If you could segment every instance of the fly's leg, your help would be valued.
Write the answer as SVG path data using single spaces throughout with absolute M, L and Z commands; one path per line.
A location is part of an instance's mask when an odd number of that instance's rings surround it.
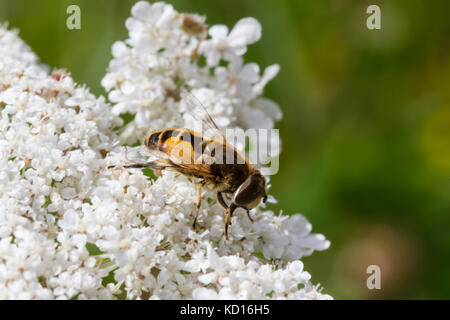
M 218 192 L 217 194 L 217 198 L 220 205 L 226 210 L 225 221 L 225 236 L 227 241 L 228 239 L 228 228 L 231 221 L 231 218 L 234 211 L 237 207 L 236 205 L 232 203 L 230 206 L 227 205 L 224 200 L 221 192 Z
M 192 230 L 195 230 L 196 223 L 199 213 L 201 205 L 201 201 L 202 201 L 201 195 L 203 184 L 202 182 L 197 182 L 199 183 L 196 183 L 197 194 L 196 209 L 196 213 L 192 226 Z
M 226 203 L 223 198 L 223 196 L 221 192 L 218 192 L 217 195 L 217 199 L 220 206 L 226 210 L 225 223 L 225 235 L 227 241 L 228 239 L 228 226 L 230 222 L 231 216 L 231 210 Z
M 246 208 L 245 208 L 247 215 L 251 222 L 253 223 L 254 221 L 250 215 L 250 210 Z
M 237 206 L 232 203 L 227 209 L 227 212 L 225 218 L 225 234 L 226 240 L 229 240 L 228 235 L 228 228 L 230 224 L 232 215 L 234 211 L 237 207 Z
M 226 240 L 229 240 L 228 235 L 228 227 L 230 223 L 231 217 L 231 209 L 229 206 L 226 210 L 227 212 L 225 218 L 225 232 L 224 230 Z
M 225 201 L 224 201 L 222 192 L 218 192 L 217 194 L 217 198 L 218 202 L 223 209 L 227 210 L 228 208 L 228 206 Z

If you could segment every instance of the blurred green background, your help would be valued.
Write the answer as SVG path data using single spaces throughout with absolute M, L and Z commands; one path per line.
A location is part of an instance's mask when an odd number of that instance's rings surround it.
M 312 273 L 312 281 L 324 285 L 324 291 L 339 299 L 450 298 L 450 2 L 445 0 L 431 2 L 414 0 L 392 1 L 363 1 L 335 0 L 331 1 L 283 0 L 170 1 L 178 11 L 194 12 L 206 15 L 208 25 L 223 23 L 231 27 L 242 17 L 253 16 L 263 25 L 263 39 L 250 47 L 246 59 L 265 67 L 273 63 L 281 64 L 280 74 L 266 88 L 265 94 L 279 103 L 285 116 L 278 125 L 283 143 L 279 173 L 272 178 L 272 193 L 280 203 L 271 207 L 289 214 L 301 212 L 312 222 L 315 232 L 323 233 L 331 242 L 330 249 L 303 259 L 307 270 Z M 10 26 L 20 30 L 20 35 L 46 64 L 53 68 L 67 68 L 77 82 L 86 84 L 96 95 L 106 95 L 100 83 L 111 57 L 111 44 L 128 36 L 124 25 L 134 1 L 104 0 L 90 1 L 62 0 L 20 1 L 0 0 L 0 21 L 9 21 Z M 81 30 L 67 30 L 66 25 L 66 7 L 75 3 L 81 7 Z M 381 290 L 368 290 L 366 286 L 366 267 L 372 264 L 381 266 Z M 366 29 L 367 8 L 371 3 L 381 6 L 381 30 Z

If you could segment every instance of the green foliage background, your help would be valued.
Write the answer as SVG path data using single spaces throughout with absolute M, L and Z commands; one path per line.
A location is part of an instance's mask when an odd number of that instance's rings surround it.
M 283 142 L 279 173 L 272 178 L 272 193 L 280 202 L 271 208 L 289 214 L 301 212 L 312 222 L 315 231 L 325 234 L 332 244 L 330 249 L 303 259 L 315 282 L 320 282 L 326 292 L 337 298 L 450 298 L 450 40 L 450 2 L 445 0 L 428 1 L 410 0 L 388 1 L 310 0 L 170 1 L 178 11 L 194 12 L 206 15 L 208 25 L 223 23 L 231 27 L 242 17 L 253 16 L 263 25 L 263 39 L 250 47 L 246 58 L 264 67 L 276 62 L 281 65 L 280 75 L 266 87 L 265 95 L 280 103 L 285 116 L 278 125 Z M 111 44 L 128 36 L 124 24 L 135 1 L 103 0 L 39 0 L 0 0 L 0 21 L 9 21 L 10 26 L 20 30 L 20 35 L 46 64 L 53 68 L 67 68 L 77 82 L 86 84 L 96 95 L 106 95 L 100 83 L 111 57 Z M 371 3 L 381 6 L 382 30 L 367 30 L 366 25 L 366 9 Z M 366 267 L 372 264 L 381 266 L 382 290 L 368 290 L 366 286 Z M 81 30 L 67 30 L 66 25 L 66 7 L 75 3 L 81 7 Z

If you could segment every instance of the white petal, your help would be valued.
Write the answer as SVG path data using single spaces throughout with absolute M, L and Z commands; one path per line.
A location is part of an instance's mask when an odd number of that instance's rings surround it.
M 217 278 L 217 274 L 213 272 L 198 276 L 198 280 L 204 284 L 206 284 L 206 285 L 210 283 L 215 282 Z
M 164 8 L 162 15 L 159 18 L 156 24 L 156 26 L 161 27 L 169 25 L 170 22 L 173 21 L 176 14 L 176 13 L 172 6 L 170 5 L 166 5 Z
M 68 188 L 64 188 L 61 193 L 62 197 L 66 199 L 72 199 L 76 196 L 76 192 L 74 188 L 66 187 Z
M 260 70 L 258 65 L 255 63 L 248 63 L 241 69 L 240 74 L 241 78 L 251 83 L 253 83 L 259 80 L 259 74 Z
M 195 288 L 192 293 L 192 298 L 195 300 L 214 300 L 218 298 L 218 296 L 217 292 L 211 289 L 203 288 Z
M 227 37 L 228 31 L 228 27 L 225 25 L 215 25 L 211 27 L 208 32 L 209 34 L 212 38 L 223 39 Z
M 229 38 L 229 42 L 231 46 L 244 46 L 255 42 L 259 40 L 261 36 L 261 25 L 256 19 L 251 17 L 247 17 L 240 20 L 235 25 L 230 33 Z
M 248 112 L 247 117 L 246 123 L 248 128 L 261 129 L 269 129 L 273 128 L 274 123 L 272 119 L 268 116 L 261 110 L 255 109 L 253 109 Z
M 120 57 L 125 56 L 127 52 L 127 47 L 125 43 L 121 41 L 117 41 L 113 44 L 112 48 L 112 52 L 113 56 L 117 58 Z
M 207 53 L 206 58 L 208 66 L 214 66 L 218 65 L 219 62 L 221 57 L 220 53 L 216 51 L 209 51 L 211 52 Z
M 253 86 L 253 90 L 255 95 L 258 95 L 262 93 L 264 88 L 267 83 L 275 77 L 278 73 L 280 68 L 279 65 L 275 64 L 266 68 L 260 81 Z
M 281 120 L 282 116 L 282 113 L 280 108 L 278 104 L 274 102 L 274 101 L 267 98 L 258 98 L 254 103 L 254 105 L 262 110 L 270 117 L 274 120 L 277 121 Z
M 132 15 L 143 20 L 144 20 L 151 15 L 152 8 L 150 4 L 148 2 L 144 1 L 139 1 L 132 7 L 131 11 Z

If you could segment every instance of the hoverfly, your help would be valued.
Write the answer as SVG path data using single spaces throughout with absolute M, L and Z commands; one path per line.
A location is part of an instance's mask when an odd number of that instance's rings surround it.
M 249 211 L 257 206 L 261 201 L 266 202 L 267 198 L 267 191 L 266 182 L 263 174 L 250 163 L 246 156 L 228 143 L 214 121 L 199 100 L 186 91 L 181 91 L 181 97 L 190 109 L 189 113 L 194 119 L 199 120 L 206 129 L 204 135 L 187 128 L 168 128 L 149 132 L 144 141 L 144 148 L 156 159 L 148 162 L 125 164 L 122 168 L 152 168 L 157 176 L 161 175 L 161 170 L 171 170 L 186 176 L 196 184 L 197 193 L 196 214 L 192 226 L 194 230 L 201 205 L 201 191 L 204 186 L 216 191 L 218 203 L 226 210 L 224 234 L 228 241 L 228 228 L 232 215 L 237 208 L 243 208 L 253 223 Z M 228 196 L 229 205 L 224 199 L 224 195 Z M 231 163 L 227 163 L 228 159 L 232 159 Z M 116 166 L 108 166 L 112 168 Z

